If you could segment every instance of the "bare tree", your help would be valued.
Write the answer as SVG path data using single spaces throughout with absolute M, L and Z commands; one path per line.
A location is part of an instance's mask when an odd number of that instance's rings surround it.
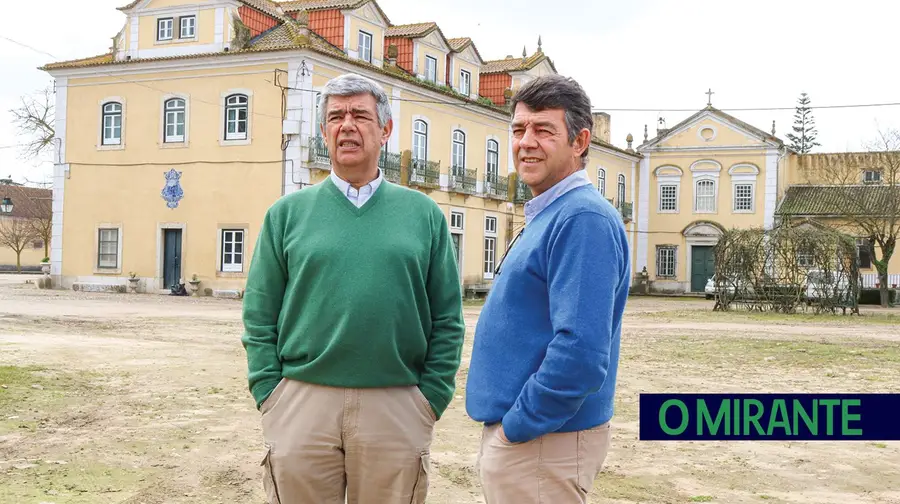
M 21 272 L 21 254 L 28 244 L 32 242 L 36 237 L 33 226 L 29 219 L 15 217 L 0 219 L 0 245 L 11 248 L 16 254 L 17 258 L 17 272 Z
M 29 141 L 25 145 L 25 156 L 30 158 L 37 157 L 49 150 L 55 137 L 54 122 L 54 106 L 53 89 L 45 88 L 36 96 L 21 96 L 22 106 L 9 110 L 13 117 L 13 122 L 18 128 L 20 134 L 28 137 Z
M 49 249 L 52 236 L 52 219 L 51 202 L 47 199 L 40 199 L 35 201 L 36 207 L 38 210 L 35 217 L 29 220 L 29 223 L 36 239 L 40 239 L 43 243 L 44 247 L 44 258 L 49 257 Z
M 866 239 L 869 253 L 878 275 L 882 306 L 889 306 L 888 268 L 900 234 L 900 130 L 880 131 L 876 140 L 867 146 L 868 152 L 856 154 L 852 153 L 843 155 L 825 164 L 818 175 L 833 188 L 831 192 L 839 226 L 843 228 L 850 234 Z

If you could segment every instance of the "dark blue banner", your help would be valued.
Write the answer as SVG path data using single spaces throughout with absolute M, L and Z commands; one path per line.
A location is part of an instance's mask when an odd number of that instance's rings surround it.
M 900 394 L 640 394 L 639 407 L 639 439 L 650 441 L 755 441 L 759 440 L 786 441 L 879 441 L 900 440 Z

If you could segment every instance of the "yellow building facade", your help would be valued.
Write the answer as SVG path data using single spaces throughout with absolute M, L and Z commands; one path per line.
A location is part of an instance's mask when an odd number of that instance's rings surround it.
M 445 38 L 435 23 L 394 26 L 375 1 L 138 0 L 120 9 L 127 17 L 108 54 L 43 66 L 56 80 L 56 161 L 54 170 L 51 274 L 57 287 L 93 290 L 124 290 L 133 275 L 141 292 L 167 292 L 173 284 L 198 280 L 200 295 L 240 296 L 265 210 L 278 198 L 326 179 L 331 166 L 318 129 L 317 96 L 330 78 L 353 71 L 379 81 L 390 98 L 394 130 L 379 163 L 386 179 L 428 193 L 445 212 L 457 250 L 461 281 L 469 292 L 486 291 L 490 286 L 496 265 L 517 230 L 524 224 L 523 205 L 531 193 L 515 178 L 506 98 L 529 79 L 556 70 L 542 50 L 521 59 L 483 60 L 472 39 Z M 620 210 L 633 247 L 638 239 L 633 214 L 642 156 L 630 148 L 616 148 L 609 140 L 609 116 L 598 113 L 587 171 L 595 186 Z

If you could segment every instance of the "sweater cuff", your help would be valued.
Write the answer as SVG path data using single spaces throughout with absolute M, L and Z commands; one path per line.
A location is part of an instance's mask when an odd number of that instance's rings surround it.
M 251 391 L 252 396 L 256 402 L 256 407 L 258 411 L 260 410 L 262 405 L 275 389 L 281 380 L 281 378 L 278 379 L 259 382 L 254 385 Z
M 530 441 L 540 436 L 540 433 L 534 432 L 534 429 L 529 426 L 522 421 L 522 416 L 515 414 L 514 410 L 509 410 L 503 417 L 501 421 L 503 432 L 507 439 L 512 443 L 522 443 Z
M 419 386 L 422 393 L 428 401 L 435 415 L 436 420 L 440 420 L 443 414 L 449 405 L 450 399 L 443 396 L 425 385 L 421 384 Z

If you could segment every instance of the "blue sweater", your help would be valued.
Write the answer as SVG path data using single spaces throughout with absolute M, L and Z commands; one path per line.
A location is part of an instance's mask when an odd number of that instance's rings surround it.
M 583 186 L 565 193 L 537 215 L 509 252 L 496 279 L 477 323 L 466 389 L 466 408 L 471 418 L 489 425 L 500 422 L 510 442 L 525 442 L 548 433 L 577 431 L 606 423 L 612 416 L 623 313 L 630 284 L 630 253 L 621 216 L 592 186 Z

